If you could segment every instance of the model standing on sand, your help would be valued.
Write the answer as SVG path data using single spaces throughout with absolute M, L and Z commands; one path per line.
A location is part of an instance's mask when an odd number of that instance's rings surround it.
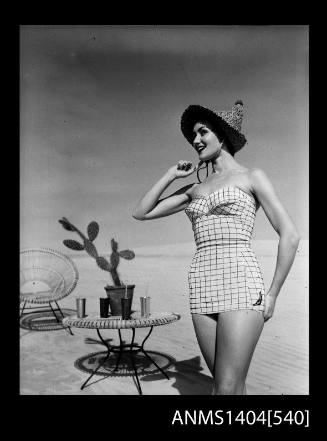
M 197 167 L 188 161 L 182 161 L 171 167 L 157 183 L 142 197 L 132 216 L 139 220 L 150 220 L 170 215 L 184 210 L 191 221 L 197 249 L 190 266 L 188 277 L 190 296 L 190 309 L 197 339 L 202 353 L 214 380 L 213 395 L 239 395 L 246 394 L 245 382 L 251 359 L 265 322 L 273 316 L 276 299 L 292 265 L 299 242 L 299 236 L 293 223 L 282 205 L 265 173 L 259 169 L 247 169 L 234 159 L 234 154 L 245 145 L 246 140 L 241 131 L 243 112 L 243 102 L 237 101 L 231 111 L 216 112 L 198 105 L 189 106 L 182 115 L 181 129 L 185 137 L 197 152 L 200 162 Z M 270 288 L 266 293 L 261 272 L 250 242 L 256 213 L 261 206 L 279 237 L 279 242 L 276 267 Z M 204 163 L 207 168 L 207 177 L 203 182 L 187 185 L 171 195 L 159 200 L 162 193 L 175 179 L 188 177 Z M 212 167 L 212 174 L 208 176 L 209 163 Z

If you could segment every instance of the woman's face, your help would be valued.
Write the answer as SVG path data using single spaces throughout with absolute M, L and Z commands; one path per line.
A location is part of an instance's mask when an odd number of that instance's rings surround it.
M 213 131 L 209 123 L 197 122 L 194 126 L 193 132 L 195 136 L 193 142 L 193 146 L 197 152 L 200 160 L 205 161 L 210 160 L 219 156 L 222 147 L 222 143 L 217 136 Z

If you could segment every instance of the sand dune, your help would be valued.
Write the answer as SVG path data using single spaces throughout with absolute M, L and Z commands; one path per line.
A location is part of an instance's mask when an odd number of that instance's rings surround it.
M 144 294 L 151 296 L 151 311 L 172 311 L 181 314 L 181 319 L 176 323 L 155 328 L 146 346 L 168 370 L 169 381 L 150 367 L 148 375 L 140 377 L 143 393 L 149 395 L 211 394 L 211 377 L 198 348 L 191 320 L 188 302 L 187 271 L 195 249 L 193 243 L 151 247 L 143 247 L 135 250 L 136 258 L 131 261 L 122 261 L 119 267 L 122 281 L 135 284 L 133 309 L 139 309 L 139 297 Z M 298 253 L 288 278 L 279 296 L 274 317 L 265 326 L 253 358 L 247 381 L 249 394 L 268 395 L 308 394 L 308 241 L 301 241 Z M 131 376 L 93 377 L 91 386 L 80 392 L 80 386 L 89 375 L 75 367 L 76 361 L 87 355 L 104 350 L 94 330 L 74 329 L 74 337 L 62 330 L 40 332 L 21 329 L 21 394 L 104 394 L 111 395 L 138 394 Z M 101 271 L 90 257 L 81 253 L 72 255 L 80 274 L 80 279 L 74 292 L 60 302 L 62 308 L 75 310 L 75 297 L 82 296 L 87 297 L 87 313 L 98 313 L 98 298 L 105 296 L 104 285 L 111 282 L 108 273 Z M 273 276 L 277 250 L 277 241 L 254 241 L 253 245 L 263 272 L 267 289 Z M 117 331 L 105 331 L 106 338 L 111 338 L 113 343 L 118 343 Z M 136 338 L 139 343 L 147 333 L 146 329 L 139 329 Z M 130 331 L 124 331 L 124 338 L 130 339 Z

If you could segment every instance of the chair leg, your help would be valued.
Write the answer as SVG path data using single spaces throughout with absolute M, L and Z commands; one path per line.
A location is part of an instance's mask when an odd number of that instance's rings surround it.
M 58 301 L 54 301 L 55 305 L 56 303 L 57 308 L 60 312 L 63 318 L 64 318 L 64 315 L 60 307 L 57 302 Z
M 22 317 L 25 307 L 25 306 L 27 302 L 27 300 L 25 300 L 23 306 L 23 307 L 20 314 L 20 319 Z
M 57 322 L 57 323 L 61 323 L 60 322 L 51 304 L 51 302 L 49 302 L 49 305 L 55 318 Z
M 63 319 L 64 317 L 64 315 L 60 307 L 57 302 L 58 301 L 54 301 L 58 309 L 59 310 L 62 317 Z M 67 328 L 68 328 L 71 335 L 74 335 L 72 331 L 70 326 L 67 326 Z

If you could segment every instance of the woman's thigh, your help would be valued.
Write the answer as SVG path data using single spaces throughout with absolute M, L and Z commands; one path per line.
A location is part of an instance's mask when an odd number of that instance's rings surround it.
M 220 313 L 218 317 L 217 329 L 216 348 L 215 370 L 214 374 L 216 383 L 225 382 L 239 382 L 240 384 L 245 381 L 249 366 L 257 343 L 263 329 L 264 321 L 262 314 L 256 311 L 250 310 L 237 310 Z
M 200 349 L 208 367 L 212 375 L 214 375 L 215 351 L 216 346 L 217 324 L 217 314 L 211 314 L 207 315 L 201 314 L 192 314 L 192 319 L 196 335 Z

